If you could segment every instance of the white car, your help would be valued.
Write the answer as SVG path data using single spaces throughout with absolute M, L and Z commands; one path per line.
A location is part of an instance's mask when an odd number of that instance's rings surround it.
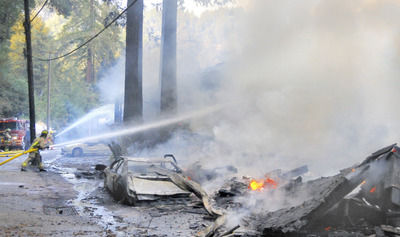
M 111 155 L 111 152 L 109 148 L 106 144 L 97 142 L 88 142 L 86 143 L 77 143 L 69 145 L 64 146 L 61 150 L 61 154 L 64 155 L 68 156 L 77 157 L 85 155 Z

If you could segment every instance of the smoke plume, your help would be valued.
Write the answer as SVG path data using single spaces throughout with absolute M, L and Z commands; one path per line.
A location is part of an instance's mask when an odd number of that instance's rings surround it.
M 225 67 L 223 83 L 218 93 L 218 101 L 228 103 L 226 110 L 215 119 L 217 123 L 212 125 L 216 143 L 223 144 L 225 152 L 220 152 L 216 157 L 223 162 L 236 164 L 249 174 L 258 174 L 279 167 L 293 168 L 306 163 L 315 174 L 325 174 L 361 161 L 365 156 L 383 146 L 398 141 L 398 122 L 399 113 L 394 107 L 399 98 L 396 80 L 399 76 L 399 60 L 398 49 L 400 4 L 396 1 L 387 0 L 381 1 L 294 1 L 290 0 L 274 1 L 259 0 L 251 3 L 243 14 L 236 19 L 240 29 L 236 34 L 240 36 L 240 46 L 237 50 L 238 42 L 234 42 L 236 49 Z
M 159 155 L 171 153 L 188 163 L 200 160 L 204 166 L 236 165 L 240 173 L 256 176 L 277 168 L 289 169 L 306 164 L 315 175 L 327 175 L 360 161 L 370 153 L 388 144 L 398 141 L 399 113 L 395 107 L 398 97 L 398 83 L 400 58 L 398 54 L 400 3 L 393 0 L 320 1 L 316 0 L 299 1 L 289 0 L 256 0 L 252 1 L 238 0 L 237 7 L 221 8 L 195 16 L 181 9 L 178 14 L 178 100 L 180 112 L 217 104 L 226 105 L 223 110 L 204 119 L 192 121 L 191 128 L 196 135 L 179 132 L 169 142 L 147 150 L 135 151 L 136 155 Z M 153 119 L 157 117 L 159 104 L 159 36 L 161 28 L 161 13 L 151 9 L 145 14 L 144 27 L 143 73 L 145 117 Z M 122 76 L 124 69 L 115 71 Z

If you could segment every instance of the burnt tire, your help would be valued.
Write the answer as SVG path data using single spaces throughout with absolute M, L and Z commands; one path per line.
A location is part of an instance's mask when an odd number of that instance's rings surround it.
M 122 182 L 122 177 L 120 176 L 118 176 L 113 186 L 114 186 L 113 195 L 115 200 L 119 202 L 123 202 L 127 194 L 125 190 L 124 186 Z
M 74 148 L 72 151 L 72 157 L 79 157 L 83 155 L 83 150 L 80 148 Z
M 113 184 L 115 185 L 114 187 L 113 194 L 114 200 L 120 203 L 126 204 L 129 205 L 135 205 L 135 203 L 128 195 L 127 190 L 125 185 L 122 181 L 122 177 L 120 176 L 116 179 L 116 183 Z

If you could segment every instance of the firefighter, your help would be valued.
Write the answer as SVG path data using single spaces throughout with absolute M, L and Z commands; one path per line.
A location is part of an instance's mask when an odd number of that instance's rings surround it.
M 31 163 L 32 164 L 37 164 L 40 171 L 46 171 L 44 168 L 42 161 L 42 158 L 39 151 L 40 150 L 47 148 L 49 148 L 46 138 L 47 138 L 48 132 L 47 130 L 43 130 L 41 133 L 40 137 L 36 138 L 32 144 L 30 148 L 31 149 L 37 148 L 39 150 L 32 152 L 30 152 L 28 157 L 22 164 L 21 171 L 26 171 L 26 168 L 30 161 Z
M 9 147 L 11 142 L 12 137 L 10 133 L 11 131 L 11 129 L 9 128 L 7 128 L 4 133 L 4 151 L 9 151 Z

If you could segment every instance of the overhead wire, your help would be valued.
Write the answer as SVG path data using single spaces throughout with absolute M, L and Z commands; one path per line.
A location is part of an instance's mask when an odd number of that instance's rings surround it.
M 60 56 L 55 57 L 46 59 L 37 57 L 33 57 L 36 59 L 40 61 L 51 61 L 63 58 L 68 56 L 72 54 L 90 42 L 98 36 L 103 32 L 110 26 L 126 12 L 129 8 L 135 4 L 138 0 L 134 0 L 116 17 L 101 30 L 83 43 L 74 49 Z
M 48 2 L 50 0 L 45 0 L 45 1 L 42 5 L 41 7 L 35 15 L 30 21 L 31 22 L 33 22 L 35 18 L 39 15 L 42 10 Z

